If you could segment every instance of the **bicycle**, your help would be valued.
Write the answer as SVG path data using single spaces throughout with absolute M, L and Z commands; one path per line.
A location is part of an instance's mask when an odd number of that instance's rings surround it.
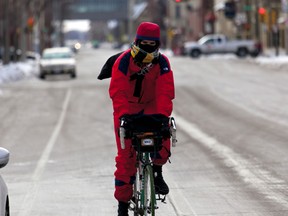
M 130 130 L 126 130 L 124 127 L 125 123 L 124 120 L 121 120 L 120 127 L 120 136 L 121 148 L 124 149 L 125 147 L 125 138 L 130 138 L 132 142 L 132 145 L 136 151 L 136 156 L 137 160 L 136 165 L 137 168 L 136 177 L 133 188 L 133 198 L 130 202 L 129 209 L 134 212 L 134 216 L 146 216 L 149 214 L 155 216 L 155 210 L 158 209 L 157 201 L 165 202 L 166 195 L 162 199 L 159 193 L 157 198 L 155 193 L 154 180 L 154 176 L 152 168 L 152 161 L 150 155 L 160 150 L 162 146 L 163 139 L 167 138 L 171 139 L 173 148 L 175 147 L 177 142 L 176 135 L 176 123 L 174 118 L 172 117 L 169 118 L 169 124 L 166 126 L 153 115 L 135 115 L 132 122 L 129 122 L 132 126 Z

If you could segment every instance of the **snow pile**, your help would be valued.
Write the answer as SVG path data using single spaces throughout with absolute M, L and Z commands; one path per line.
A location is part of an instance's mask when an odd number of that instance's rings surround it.
M 282 65 L 286 65 L 284 64 L 288 65 L 288 56 L 274 56 L 270 57 L 259 57 L 255 59 L 256 62 L 263 65 L 276 65 L 274 66 L 280 65 L 278 66 Z
M 260 65 L 267 66 L 270 68 L 275 69 L 288 69 L 288 56 L 285 49 L 280 49 L 278 50 L 278 54 L 275 53 L 277 53 L 275 49 L 267 49 L 264 54 L 254 59 L 255 62 Z
M 38 71 L 38 67 L 39 67 L 37 62 L 30 60 L 29 61 L 23 62 L 11 63 L 7 65 L 1 65 L 0 63 L 0 84 L 3 83 L 7 83 L 16 81 L 21 80 L 32 77 L 37 75 Z

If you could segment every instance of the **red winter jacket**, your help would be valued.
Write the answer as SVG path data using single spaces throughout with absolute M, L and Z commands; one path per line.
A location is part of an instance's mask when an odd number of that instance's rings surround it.
M 136 80 L 130 80 L 130 76 L 140 71 L 142 69 L 134 63 L 129 49 L 120 55 L 114 64 L 112 70 L 112 75 L 109 89 L 109 93 L 111 98 L 113 102 L 114 114 L 120 117 L 124 114 L 132 114 L 129 110 L 129 106 L 136 104 L 147 104 L 151 103 L 156 102 L 156 108 L 155 113 L 163 114 L 166 116 L 170 116 L 173 108 L 172 100 L 174 99 L 175 95 L 174 82 L 173 75 L 168 58 L 162 54 L 161 54 L 159 59 L 159 63 L 154 65 L 145 76 L 142 82 L 142 86 L 141 90 L 140 97 L 133 96 L 135 88 Z

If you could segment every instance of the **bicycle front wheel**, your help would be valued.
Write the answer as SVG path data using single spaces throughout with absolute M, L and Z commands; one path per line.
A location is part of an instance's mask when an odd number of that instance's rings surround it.
M 155 192 L 154 181 L 154 177 L 152 169 L 152 167 L 148 165 L 147 167 L 146 165 L 144 172 L 144 176 L 143 199 L 144 211 L 144 215 L 147 216 L 151 214 L 153 216 L 155 216 L 156 201 Z

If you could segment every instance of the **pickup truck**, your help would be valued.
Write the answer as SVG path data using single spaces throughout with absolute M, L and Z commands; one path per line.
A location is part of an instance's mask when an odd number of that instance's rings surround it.
M 184 43 L 184 54 L 190 56 L 194 58 L 198 58 L 201 54 L 214 54 L 219 53 L 223 54 L 228 53 L 233 53 L 237 55 L 239 57 L 245 57 L 248 55 L 255 57 L 259 55 L 262 51 L 262 47 L 260 42 L 255 41 L 251 40 L 229 40 L 225 35 L 219 34 L 211 34 L 204 36 L 197 41 L 193 42 L 194 41 Z

